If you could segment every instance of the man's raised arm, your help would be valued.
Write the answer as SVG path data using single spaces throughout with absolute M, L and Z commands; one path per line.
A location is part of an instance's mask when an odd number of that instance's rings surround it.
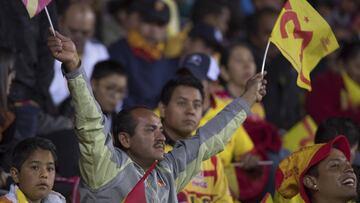
M 230 138 L 243 122 L 250 112 L 250 106 L 256 102 L 261 100 L 266 93 L 266 81 L 261 74 L 257 74 L 248 81 L 245 93 L 240 97 L 236 99 L 227 106 L 215 117 L 197 131 L 195 136 L 189 139 L 183 140 L 176 143 L 172 151 L 166 155 L 166 159 L 172 168 L 176 181 L 177 191 L 180 191 L 191 179 L 195 175 L 199 172 L 201 162 L 222 151 Z
M 119 171 L 118 165 L 127 160 L 125 153 L 123 153 L 121 160 L 111 160 L 113 153 L 116 153 L 113 146 L 110 131 L 111 131 L 110 124 L 103 115 L 93 95 L 87 78 L 81 66 L 81 63 L 74 44 L 70 39 L 56 32 L 55 36 L 51 35 L 48 39 L 48 46 L 54 58 L 55 58 L 63 63 L 63 70 L 68 81 L 68 85 L 75 111 L 75 129 L 78 135 L 80 148 L 80 170 L 82 178 L 90 189 L 97 189 L 104 185 L 116 176 Z

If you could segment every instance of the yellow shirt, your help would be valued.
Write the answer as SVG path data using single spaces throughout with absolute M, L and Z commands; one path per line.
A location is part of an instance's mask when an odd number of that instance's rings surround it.
M 179 202 L 196 203 L 212 202 L 213 203 L 232 203 L 233 201 L 229 190 L 227 178 L 226 178 L 221 160 L 217 156 L 213 156 L 208 160 L 202 162 L 200 169 L 200 173 L 194 177 L 182 191 L 178 193 L 178 198 Z M 166 152 L 171 151 L 172 146 L 168 145 L 165 148 Z

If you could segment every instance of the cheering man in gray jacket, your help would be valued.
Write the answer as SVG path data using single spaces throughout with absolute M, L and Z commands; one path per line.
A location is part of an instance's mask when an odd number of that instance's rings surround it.
M 146 202 L 167 203 L 178 203 L 176 194 L 198 173 L 201 162 L 222 151 L 225 145 L 233 133 L 242 123 L 250 111 L 249 107 L 255 102 L 260 101 L 265 94 L 265 81 L 259 73 L 249 80 L 246 91 L 242 97 L 236 99 L 206 125 L 198 130 L 195 136 L 190 139 L 177 142 L 171 152 L 164 153 L 165 140 L 160 119 L 150 110 L 144 107 L 136 107 L 124 110 L 117 115 L 113 125 L 113 130 L 111 134 L 111 127 L 107 119 L 102 113 L 93 95 L 83 70 L 73 42 L 68 38 L 57 33 L 48 37 L 48 45 L 53 56 L 63 63 L 63 67 L 75 108 L 75 127 L 78 134 L 80 149 L 80 169 L 82 180 L 81 191 L 81 202 L 91 203 L 95 202 L 118 203 L 123 201 L 131 190 L 153 163 L 158 159 L 158 163 L 145 182 Z

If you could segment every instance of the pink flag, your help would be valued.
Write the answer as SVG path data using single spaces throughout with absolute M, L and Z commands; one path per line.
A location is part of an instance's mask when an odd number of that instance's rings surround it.
M 52 0 L 22 0 L 22 1 L 26 8 L 29 14 L 30 18 L 31 18 L 40 13 L 51 1 Z

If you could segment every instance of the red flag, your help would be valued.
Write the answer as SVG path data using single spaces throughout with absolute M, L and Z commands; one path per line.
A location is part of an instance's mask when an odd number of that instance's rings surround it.
M 150 174 L 155 167 L 158 162 L 157 160 L 156 160 L 144 175 L 137 183 L 134 187 L 128 194 L 123 203 L 146 203 L 146 199 L 144 182 L 146 179 Z
M 30 18 L 31 18 L 40 13 L 52 0 L 22 0 L 22 1 L 26 8 L 29 14 Z

